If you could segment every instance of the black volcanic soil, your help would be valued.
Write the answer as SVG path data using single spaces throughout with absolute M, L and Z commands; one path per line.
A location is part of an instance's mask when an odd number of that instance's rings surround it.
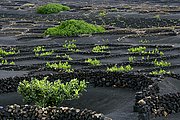
M 159 50 L 162 50 L 165 54 L 163 60 L 166 60 L 171 63 L 173 67 L 167 69 L 179 75 L 180 73 L 180 49 L 180 34 L 179 36 L 180 28 L 180 5 L 179 0 L 145 0 L 142 1 L 134 0 L 80 0 L 76 1 L 72 0 L 62 0 L 59 2 L 56 0 L 0 0 L 0 46 L 14 46 L 21 50 L 20 55 L 16 55 L 12 57 L 6 57 L 6 59 L 15 61 L 17 67 L 19 66 L 26 66 L 22 69 L 16 70 L 16 67 L 0 65 L 0 79 L 16 76 L 21 76 L 29 74 L 41 74 L 45 71 L 34 72 L 39 68 L 28 69 L 29 66 L 37 65 L 40 68 L 42 64 L 46 63 L 47 61 L 52 62 L 60 61 L 54 56 L 65 53 L 69 55 L 74 59 L 70 62 L 74 69 L 81 69 L 106 70 L 107 66 L 116 64 L 120 65 L 123 63 L 128 62 L 128 58 L 133 55 L 129 54 L 127 49 L 136 45 L 142 45 L 146 46 L 150 49 L 154 49 L 154 45 L 157 45 Z M 138 120 L 137 113 L 133 112 L 134 98 L 136 91 L 130 89 L 118 88 L 112 88 L 98 87 L 96 88 L 89 86 L 86 92 L 78 100 L 68 101 L 63 103 L 63 106 L 66 106 L 80 108 L 86 108 L 94 110 L 104 114 L 114 120 Z M 68 19 L 83 19 L 88 22 L 106 25 L 106 27 L 115 31 L 112 33 L 101 34 L 83 37 L 68 37 L 64 38 L 58 37 L 46 37 L 41 34 L 49 27 L 58 25 L 59 21 L 65 20 Z M 62 12 L 57 14 L 47 15 L 40 15 L 35 12 L 35 8 L 39 5 L 44 4 L 50 2 L 56 2 L 71 6 L 72 10 L 67 12 Z M 180 91 L 180 80 L 169 77 L 165 77 L 162 81 L 158 83 L 160 87 L 160 94 Z M 15 92 L 0 94 L 0 106 L 4 106 L 15 103 L 24 104 L 21 97 Z M 48 50 L 58 50 L 53 55 L 48 58 L 52 59 L 34 58 L 33 47 L 38 46 L 39 45 L 46 45 Z M 73 39 L 77 40 L 76 44 L 82 52 L 84 54 L 68 52 L 62 46 L 66 40 L 71 40 Z M 138 54 L 137 59 L 132 66 L 134 67 L 134 72 L 141 70 L 142 73 L 147 73 L 153 70 L 155 66 L 148 66 L 141 64 L 134 64 L 143 58 Z M 89 53 L 95 44 L 108 45 L 110 53 L 100 54 Z M 86 64 L 82 64 L 86 58 L 96 58 L 102 61 L 102 65 L 99 67 L 92 67 Z M 168 32 L 162 30 L 158 32 L 153 32 L 145 34 L 138 34 L 138 31 L 143 31 L 150 28 L 155 29 L 158 27 L 172 29 Z M 180 120 L 180 113 L 170 115 L 166 118 L 161 117 L 157 118 L 153 120 Z M 136 33 L 126 33 L 126 34 L 116 31 L 119 30 L 136 31 Z M 98 16 L 101 9 L 107 12 L 107 16 Z M 160 19 L 154 17 L 159 14 Z M 177 58 L 170 58 L 176 54 Z M 113 8 L 117 8 L 117 10 L 113 12 Z M 148 42 L 143 42 L 140 40 L 145 40 Z M 144 63 L 149 63 L 151 62 L 144 61 Z M 27 5 L 31 3 L 31 7 Z

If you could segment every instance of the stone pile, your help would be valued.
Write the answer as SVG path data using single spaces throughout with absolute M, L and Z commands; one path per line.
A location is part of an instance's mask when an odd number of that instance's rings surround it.
M 132 72 L 132 73 L 111 72 L 101 71 L 77 71 L 70 73 L 64 72 L 62 71 L 57 74 L 44 74 L 33 76 L 27 76 L 17 77 L 19 76 L 13 77 L 0 79 L 0 93 L 4 93 L 13 92 L 17 91 L 17 87 L 18 87 L 20 81 L 26 80 L 30 80 L 29 81 L 34 77 L 38 79 L 42 79 L 44 77 L 49 76 L 49 80 L 52 81 L 54 81 L 58 79 L 62 80 L 64 82 L 69 81 L 72 79 L 76 78 L 79 80 L 85 80 L 92 84 L 96 87 L 123 87 L 130 88 L 136 90 L 142 90 L 146 88 L 150 85 L 154 83 L 151 79 L 152 78 L 147 77 L 146 75 L 136 74 Z
M 180 94 L 179 92 L 175 93 L 170 93 L 162 95 L 159 95 L 159 89 L 158 85 L 154 83 L 147 88 L 139 92 L 136 92 L 135 101 L 134 111 L 139 113 L 138 117 L 139 119 L 140 120 L 149 120 L 153 117 L 167 116 L 168 115 L 173 113 L 177 113 L 180 112 Z
M 29 120 L 113 120 L 111 119 L 106 117 L 102 114 L 100 114 L 94 111 L 86 109 L 82 110 L 73 108 L 63 107 L 48 107 L 42 108 L 37 106 L 27 105 L 18 105 L 14 104 L 16 105 L 10 105 L 3 109 L 2 107 L 0 110 L 0 119 L 4 120 L 11 119 L 16 120 L 14 119 Z

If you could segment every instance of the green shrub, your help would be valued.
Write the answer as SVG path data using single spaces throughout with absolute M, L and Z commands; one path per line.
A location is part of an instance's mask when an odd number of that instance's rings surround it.
M 101 64 L 100 61 L 100 60 L 88 58 L 89 59 L 85 60 L 86 63 L 90 63 L 91 65 L 96 66 Z
M 63 83 L 59 80 L 53 82 L 49 82 L 47 79 L 47 77 L 46 77 L 41 80 L 39 80 L 35 78 L 31 81 L 30 82 L 25 80 L 21 82 L 20 83 L 18 87 L 18 93 L 22 95 L 23 96 L 23 100 L 28 103 L 32 103 L 39 106 L 43 107 L 52 106 L 56 106 L 63 102 L 65 100 L 70 100 L 75 99 L 80 97 L 81 92 L 85 91 L 85 90 L 87 86 L 86 82 L 84 80 L 82 81 L 78 81 L 77 79 L 73 79 L 69 82 Z
M 55 27 L 49 28 L 45 31 L 45 35 L 58 36 L 76 36 L 78 35 L 85 34 L 100 33 L 105 32 L 105 29 L 103 27 L 96 25 L 90 24 L 82 20 L 78 20 L 72 19 L 71 20 L 67 20 L 60 23 L 60 25 Z
M 42 6 L 40 6 L 36 9 L 37 13 L 41 14 L 45 14 L 58 13 L 61 11 L 66 11 L 71 9 L 67 6 L 65 6 L 60 4 L 54 3 L 50 3 Z
M 117 65 L 114 66 L 110 68 L 107 68 L 107 71 L 112 72 L 119 72 L 117 71 L 124 72 L 128 72 L 132 70 L 134 70 L 132 69 L 134 68 L 129 65 L 125 66 L 117 67 Z

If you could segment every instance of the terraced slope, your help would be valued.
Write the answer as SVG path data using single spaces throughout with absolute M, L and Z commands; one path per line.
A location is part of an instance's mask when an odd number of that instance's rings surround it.
M 94 1 L 86 0 L 75 2 L 72 0 L 62 0 L 60 3 L 70 6 L 71 11 L 61 12 L 57 14 L 45 15 L 40 15 L 35 12 L 35 8 L 50 1 L 47 0 L 8 0 L 0 0 L 0 44 L 2 49 L 8 51 L 13 49 L 18 51 L 18 54 L 3 56 L 3 60 L 7 60 L 8 64 L 0 64 L 0 106 L 4 106 L 12 104 L 23 104 L 21 96 L 16 93 L 16 89 L 19 81 L 23 80 L 24 78 L 48 76 L 52 76 L 53 80 L 60 76 L 64 82 L 68 75 L 69 79 L 75 77 L 83 78 L 90 82 L 88 89 L 80 99 L 71 101 L 64 102 L 63 106 L 73 107 L 82 109 L 86 108 L 91 109 L 104 114 L 114 120 L 138 120 L 138 113 L 132 111 L 135 101 L 135 94 L 149 85 L 142 81 L 143 88 L 138 88 L 141 84 L 141 83 L 135 82 L 136 78 L 128 78 L 128 75 L 124 74 L 126 82 L 122 84 L 115 82 L 111 84 L 111 81 L 104 85 L 103 80 L 107 81 L 116 78 L 107 72 L 107 68 L 113 67 L 114 65 L 121 66 L 131 65 L 134 69 L 127 74 L 141 75 L 151 79 L 154 83 L 157 83 L 160 89 L 160 95 L 179 92 L 180 84 L 180 61 L 180 41 L 179 43 L 180 35 L 180 9 L 178 0 L 168 1 L 165 2 L 161 1 L 150 0 L 143 3 L 135 0 L 131 1 L 95 0 Z M 80 36 L 76 37 L 58 37 L 44 36 L 43 33 L 47 28 L 59 25 L 59 22 L 68 19 L 83 19 L 88 22 L 103 25 L 107 29 L 107 33 Z M 46 63 L 57 63 L 60 61 L 64 62 L 68 61 L 74 71 L 75 72 L 69 74 L 58 70 L 49 69 L 46 67 Z M 53 54 L 47 55 L 37 56 L 33 50 L 39 46 L 44 46 L 47 52 L 54 50 Z M 66 42 L 72 40 L 75 39 L 76 48 L 78 51 L 69 50 L 63 46 Z M 129 48 L 146 47 L 146 53 L 133 53 L 128 50 Z M 85 62 L 88 58 L 100 60 L 101 64 L 98 66 L 93 66 Z M 165 61 L 172 64 L 169 66 L 155 66 L 153 60 Z M 92 49 L 98 45 L 101 46 L 107 46 L 109 47 L 102 52 L 93 52 Z M 150 72 L 161 70 L 170 71 L 171 74 L 151 75 Z M 179 120 L 180 114 L 176 113 L 175 115 L 169 115 L 167 120 Z M 157 117 L 156 120 L 164 119 L 164 117 Z M 9 65 L 12 60 L 15 64 L 13 65 Z M 59 2 L 57 1 L 51 1 L 49 2 Z M 130 81 L 128 86 L 127 81 Z

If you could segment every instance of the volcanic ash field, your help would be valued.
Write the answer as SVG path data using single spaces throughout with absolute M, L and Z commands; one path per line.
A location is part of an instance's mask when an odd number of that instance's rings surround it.
M 38 0 L 1 0 L 0 3 L 0 102 L 0 120 L 5 120 L 9 119 L 18 120 L 57 120 L 131 120 L 180 120 L 180 36 L 180 0 L 174 0 L 112 0 Z M 18 86 L 25 80 L 30 81 L 36 78 L 40 80 L 48 76 L 47 81 L 54 82 L 60 79 L 63 84 L 69 83 L 72 79 L 76 79 L 82 82 L 83 80 L 87 82 L 86 90 L 81 93 L 79 98 L 71 100 L 68 99 L 55 106 L 50 104 L 43 106 L 38 106 L 35 101 L 27 102 L 23 101 L 24 96 L 18 92 Z M 50 14 L 37 12 L 38 7 L 49 3 L 57 3 L 69 7 L 62 11 Z M 92 27 L 99 25 L 99 28 L 83 32 L 78 29 L 86 29 L 88 26 L 82 27 L 84 23 Z M 68 32 L 64 35 L 63 29 L 60 25 L 64 26 Z M 48 31 L 49 28 L 53 28 L 54 32 Z M 80 32 L 71 34 L 71 28 L 73 32 L 78 31 Z M 83 23 L 78 23 L 78 20 L 83 20 Z M 69 20 L 74 26 L 67 23 Z

